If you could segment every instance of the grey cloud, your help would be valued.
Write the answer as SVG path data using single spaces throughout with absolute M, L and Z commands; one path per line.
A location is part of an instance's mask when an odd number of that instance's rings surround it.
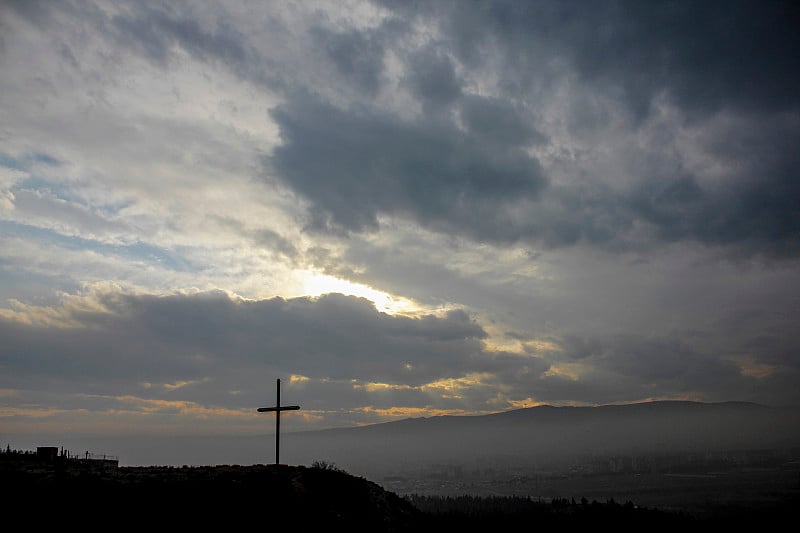
M 168 381 L 212 377 L 233 367 L 246 369 L 269 368 L 320 378 L 375 380 L 393 382 L 410 379 L 413 385 L 467 371 L 482 351 L 479 341 L 486 333 L 463 312 L 455 311 L 442 318 L 430 316 L 417 319 L 380 314 L 368 300 L 330 294 L 316 299 L 305 298 L 252 301 L 232 300 L 223 292 L 181 296 L 137 296 L 108 291 L 97 298 L 107 311 L 70 310 L 69 317 L 83 325 L 78 328 L 46 328 L 3 321 L 3 367 L 13 370 L 10 375 L 87 377 L 90 381 Z M 415 370 L 409 374 L 405 364 L 412 364 Z
M 269 162 L 285 182 L 314 203 L 315 227 L 361 231 L 377 228 L 377 216 L 382 213 L 410 215 L 424 225 L 441 230 L 464 232 L 474 237 L 507 240 L 520 230 L 505 209 L 513 207 L 518 200 L 535 198 L 545 183 L 538 162 L 521 150 L 511 147 L 503 151 L 490 150 L 474 136 L 459 132 L 452 124 L 435 121 L 409 122 L 385 113 L 339 109 L 306 94 L 293 97 L 289 103 L 270 112 L 280 126 L 284 144 L 276 149 Z
M 14 205 L 17 213 L 18 221 L 25 222 L 33 221 L 38 225 L 46 227 L 56 227 L 68 235 L 80 235 L 84 237 L 91 237 L 101 240 L 118 240 L 121 235 L 125 235 L 129 230 L 124 224 L 114 221 L 79 204 L 63 200 L 50 194 L 24 189 L 15 191 Z
M 601 353 L 603 349 L 603 344 L 596 339 L 588 339 L 572 334 L 564 336 L 561 344 L 567 357 L 571 359 L 580 360 L 588 358 Z
M 800 380 L 800 371 L 796 368 L 790 371 L 775 373 L 763 379 L 763 385 L 759 389 L 759 400 L 767 405 L 782 406 L 795 406 L 800 405 L 800 389 L 798 389 L 797 384 Z M 754 394 L 749 389 L 747 393 Z
M 293 258 L 297 256 L 298 252 L 295 246 L 287 239 L 272 230 L 265 229 L 254 232 L 253 237 L 254 241 L 260 245 L 262 245 L 269 249 L 277 252 L 289 258 Z
M 45 384 L 51 392 L 134 394 L 157 398 L 209 401 L 218 405 L 247 405 L 263 400 L 263 376 L 299 374 L 311 377 L 312 406 L 347 409 L 365 405 L 427 405 L 484 410 L 501 388 L 510 399 L 534 398 L 548 402 L 574 401 L 603 402 L 700 393 L 706 399 L 739 399 L 786 402 L 792 388 L 774 389 L 788 372 L 780 372 L 765 380 L 743 377 L 738 367 L 718 356 L 709 356 L 692 344 L 668 337 L 633 335 L 564 336 L 561 352 L 551 352 L 545 357 L 486 351 L 480 343 L 487 333 L 463 311 L 453 311 L 444 317 L 411 318 L 381 314 L 367 300 L 339 295 L 319 297 L 253 301 L 234 299 L 221 292 L 167 296 L 135 295 L 111 291 L 96 295 L 103 312 L 86 305 L 64 310 L 81 328 L 52 328 L 0 320 L 2 388 L 29 389 Z M 385 390 L 374 393 L 353 387 L 351 380 L 418 386 L 441 379 L 460 377 L 475 373 L 492 375 L 483 386 L 469 386 L 450 399 L 416 389 Z M 547 373 L 552 364 L 579 361 L 587 371 L 578 381 Z M 778 340 L 761 338 L 752 340 L 762 348 L 760 362 L 775 363 L 785 345 Z M 183 381 L 196 382 L 177 389 L 156 386 L 144 392 L 141 383 L 174 383 Z M 784 370 L 794 368 L 783 360 Z
M 290 387 L 308 387 L 313 393 L 307 408 L 347 410 L 365 405 L 383 406 L 430 405 L 445 408 L 484 410 L 501 383 L 513 398 L 539 394 L 549 363 L 541 358 L 484 351 L 480 341 L 487 333 L 463 311 L 453 311 L 441 318 L 430 316 L 417 319 L 379 314 L 368 300 L 331 294 L 317 299 L 304 298 L 251 301 L 232 299 L 222 292 L 167 296 L 135 295 L 111 291 L 95 295 L 104 312 L 85 305 L 65 310 L 67 316 L 81 327 L 59 328 L 23 324 L 0 319 L 0 333 L 4 339 L 0 359 L 4 372 L 2 388 L 33 389 L 44 383 L 52 393 L 125 395 L 226 405 L 248 405 L 263 400 L 263 376 L 299 374 L 313 378 L 307 385 L 296 383 Z M 492 375 L 484 385 L 460 389 L 456 396 L 442 398 L 437 390 L 403 388 L 371 391 L 352 386 L 352 379 L 365 384 L 374 381 L 416 387 L 442 379 L 457 378 L 474 373 Z M 162 385 L 189 382 L 177 388 Z
M 800 121 L 798 117 L 773 119 L 765 116 L 745 121 L 746 129 L 720 132 L 713 131 L 708 152 L 731 168 L 724 183 L 717 185 L 702 185 L 696 177 L 681 168 L 682 163 L 663 156 L 654 156 L 644 164 L 643 173 L 645 177 L 627 193 L 623 201 L 633 217 L 648 222 L 656 230 L 658 241 L 693 240 L 712 245 L 737 245 L 746 253 L 763 253 L 774 256 L 793 257 L 800 251 L 800 213 L 796 208 L 800 192 L 796 171 L 800 158 L 793 147 L 800 138 Z
M 709 385 L 708 381 L 719 381 L 739 375 L 739 369 L 733 363 L 725 363 L 716 358 L 712 358 L 696 352 L 691 346 L 675 338 L 645 338 L 633 335 L 625 335 L 612 338 L 600 358 L 607 367 L 623 375 L 629 375 L 647 382 L 659 383 L 680 381 L 684 386 L 700 388 Z
M 173 56 L 174 47 L 179 47 L 195 58 L 202 61 L 218 61 L 241 75 L 250 74 L 248 62 L 255 60 L 253 48 L 247 45 L 245 36 L 240 33 L 218 5 L 216 13 L 205 13 L 214 22 L 207 26 L 202 25 L 195 9 L 185 3 L 156 4 L 147 2 L 129 3 L 112 15 L 92 2 L 69 3 L 27 2 L 23 1 L 10 4 L 16 13 L 44 29 L 55 24 L 62 26 L 73 24 L 84 31 L 98 31 L 111 39 L 114 45 L 139 53 L 151 61 L 165 66 Z M 73 55 L 68 44 L 64 42 L 60 44 L 61 54 Z
M 774 334 L 770 333 L 757 335 L 749 339 L 743 344 L 743 348 L 759 363 L 793 369 L 800 372 L 800 339 L 785 335 Z
M 497 382 L 506 385 L 510 385 L 516 394 L 526 390 L 535 390 L 538 382 L 542 379 L 542 375 L 551 367 L 550 363 L 542 358 L 506 352 L 498 352 L 493 357 L 481 360 L 477 370 L 497 375 Z M 493 395 L 495 390 L 490 390 L 486 392 Z
M 797 266 L 792 262 L 722 261 L 697 246 L 681 245 L 650 255 L 647 261 L 638 261 L 640 254 L 610 254 L 578 249 L 545 252 L 534 264 L 536 275 L 515 275 L 515 267 L 525 267 L 524 258 L 508 264 L 498 250 L 498 259 L 476 277 L 458 266 L 463 259 L 458 249 L 432 243 L 425 245 L 412 239 L 383 243 L 353 238 L 341 262 L 325 260 L 318 264 L 332 273 L 435 304 L 452 300 L 480 312 L 505 327 L 513 327 L 517 340 L 548 338 L 563 348 L 564 362 L 585 362 L 592 367 L 608 347 L 610 336 L 617 333 L 640 333 L 658 339 L 680 338 L 702 357 L 731 358 L 748 354 L 764 358 L 763 363 L 791 366 L 785 359 L 800 352 L 794 349 L 796 328 L 791 318 L 797 315 Z M 768 335 L 773 342 L 760 344 L 752 339 Z M 340 264 L 355 265 L 356 272 L 347 272 Z M 782 358 L 784 363 L 768 363 Z
M 618 382 L 622 389 L 638 390 L 649 396 L 666 396 L 684 393 L 707 394 L 711 399 L 741 397 L 743 386 L 748 385 L 738 366 L 718 355 L 709 355 L 699 351 L 692 345 L 675 337 L 662 337 L 631 334 L 584 338 L 573 334 L 567 337 L 563 344 L 565 360 L 577 360 L 591 367 L 593 373 L 599 373 L 601 381 Z M 592 381 L 592 376 L 585 381 Z
M 12 9 L 18 14 L 30 22 L 38 26 L 43 27 L 50 22 L 50 4 L 45 0 L 10 0 L 4 3 L 0 8 L 8 7 Z M 71 9 L 72 6 L 66 5 L 65 9 Z
M 170 5 L 162 5 L 156 8 L 146 5 L 141 5 L 134 9 L 112 17 L 109 22 L 117 38 L 121 44 L 140 50 L 149 58 L 162 63 L 169 57 L 171 47 L 178 45 L 200 60 L 216 59 L 232 65 L 242 65 L 248 54 L 241 34 L 223 19 L 218 19 L 213 29 L 203 28 L 196 19 L 183 13 L 179 13 Z
M 666 242 L 693 241 L 712 246 L 736 247 L 748 254 L 796 256 L 800 218 L 793 204 L 800 195 L 793 172 L 797 161 L 791 146 L 800 136 L 796 120 L 773 121 L 754 117 L 743 119 L 756 133 L 727 134 L 731 141 L 704 147 L 722 162 L 740 160 L 729 172 L 724 186 L 704 186 L 659 139 L 619 156 L 630 159 L 627 170 L 636 179 L 628 188 L 613 188 L 592 177 L 594 169 L 573 161 L 565 168 L 582 178 L 568 183 L 551 183 L 537 161 L 524 150 L 529 146 L 546 142 L 546 138 L 534 125 L 536 120 L 505 99 L 460 95 L 457 106 L 467 131 L 434 114 L 415 120 L 402 118 L 364 106 L 335 107 L 308 93 L 298 93 L 271 113 L 281 129 L 284 144 L 276 149 L 269 163 L 285 183 L 313 202 L 313 228 L 340 231 L 376 230 L 380 214 L 410 217 L 428 229 L 465 236 L 471 239 L 501 243 L 523 241 L 555 248 L 582 243 L 620 249 L 643 249 Z M 446 102 L 418 93 L 426 106 L 442 107 Z
M 413 54 L 408 62 L 408 72 L 404 80 L 404 84 L 408 85 L 413 93 L 422 103 L 427 112 L 435 111 L 454 102 L 461 94 L 461 83 L 456 74 L 454 66 L 450 58 L 434 49 L 428 48 L 420 52 Z
M 471 132 L 485 142 L 501 146 L 527 146 L 531 144 L 540 144 L 546 141 L 545 136 L 534 128 L 531 120 L 524 120 L 524 111 L 516 108 L 513 104 L 508 101 L 497 98 L 481 97 L 474 95 L 465 96 L 461 109 L 461 115 Z
M 317 26 L 310 30 L 312 37 L 322 48 L 344 78 L 369 95 L 374 95 L 380 90 L 381 78 L 384 68 L 383 62 L 384 50 L 381 41 L 374 36 L 366 33 L 354 30 L 342 33 L 335 32 L 325 27 Z
M 259 47 L 253 38 L 292 39 L 293 33 L 268 14 L 269 35 L 242 35 L 225 12 L 203 12 L 204 25 L 192 10 L 135 3 L 111 18 L 90 3 L 58 8 L 63 16 L 90 22 L 111 41 L 139 53 L 168 69 L 171 51 L 178 46 L 200 61 L 217 63 L 245 79 L 266 84 L 285 95 L 286 103 L 271 111 L 285 141 L 269 161 L 270 170 L 312 204 L 311 227 L 344 233 L 377 230 L 380 215 L 407 217 L 429 229 L 496 243 L 524 241 L 553 248 L 581 244 L 618 249 L 644 249 L 670 242 L 689 241 L 729 248 L 736 253 L 797 257 L 800 216 L 794 206 L 798 197 L 796 146 L 800 140 L 796 27 L 798 9 L 790 3 L 757 4 L 746 2 L 686 4 L 626 2 L 579 4 L 546 1 L 527 3 L 497 1 L 478 4 L 444 1 L 418 4 L 390 3 L 386 7 L 397 14 L 373 29 L 341 29 L 318 17 L 309 29 L 300 30 L 336 69 L 317 72 L 318 51 L 300 43 L 290 52 Z M 624 186 L 612 187 L 596 173 L 595 161 L 565 152 L 546 168 L 526 150 L 537 144 L 549 154 L 559 154 L 558 131 L 541 118 L 557 92 L 576 87 L 561 117 L 578 138 L 585 129 L 602 138 L 621 134 L 608 126 L 619 109 L 627 109 L 631 117 L 623 134 L 632 139 L 653 112 L 652 103 L 664 96 L 683 113 L 689 126 L 711 130 L 705 121 L 722 112 L 741 118 L 740 125 L 708 133 L 702 149 L 728 169 L 721 187 L 711 187 L 667 148 L 676 131 L 665 131 L 663 139 L 632 145 L 609 155 L 614 161 L 630 159 Z M 423 118 L 405 119 L 369 105 L 384 84 L 384 54 L 391 48 L 403 64 L 398 90 L 408 89 L 424 108 Z M 53 24 L 50 5 L 21 3 L 13 9 L 39 24 Z M 473 94 L 475 81 L 485 73 L 497 76 L 500 90 L 492 96 Z M 427 43 L 408 30 L 416 18 L 438 28 Z M 319 95 L 332 91 L 340 97 L 336 108 Z M 546 173 L 557 171 L 570 177 L 565 183 Z M 352 89 L 345 98 L 336 90 L 343 84 Z
M 408 17 L 418 16 L 437 21 L 461 60 L 472 66 L 482 60 L 496 60 L 495 56 L 482 54 L 482 48 L 498 46 L 508 64 L 504 74 L 519 79 L 533 79 L 542 65 L 541 56 L 554 57 L 569 62 L 584 79 L 592 83 L 623 88 L 622 98 L 633 108 L 646 113 L 651 98 L 665 88 L 686 107 L 715 109 L 730 106 L 769 110 L 797 108 L 800 80 L 795 32 L 800 12 L 793 2 L 648 2 L 626 1 L 581 3 L 551 1 L 521 2 L 499 0 L 478 5 L 455 1 L 432 2 L 428 5 L 387 2 L 381 4 Z
M 591 98 L 602 97 L 629 111 L 631 134 L 653 113 L 652 104 L 665 94 L 695 127 L 718 112 L 743 117 L 741 126 L 713 132 L 717 140 L 705 147 L 730 169 L 723 188 L 709 188 L 687 170 L 681 157 L 668 157 L 662 139 L 645 148 L 662 154 L 640 168 L 629 168 L 637 182 L 630 190 L 603 190 L 602 186 L 592 185 L 594 169 L 573 165 L 566 172 L 586 176 L 587 185 L 548 189 L 509 232 L 500 232 L 495 241 L 524 239 L 556 246 L 589 243 L 629 248 L 679 241 L 694 241 L 713 246 L 731 246 L 748 255 L 797 256 L 800 216 L 794 207 L 800 194 L 795 177 L 800 130 L 797 119 L 800 108 L 800 59 L 795 28 L 800 20 L 800 11 L 793 2 L 716 2 L 688 3 L 627 1 L 583 4 L 550 1 L 469 3 L 444 1 L 420 4 L 381 3 L 387 8 L 409 19 L 417 18 L 438 26 L 437 46 L 476 73 L 483 69 L 498 73 L 506 94 L 495 101 L 509 109 L 509 102 L 523 100 L 533 105 L 568 84 L 581 88 L 580 97 L 571 103 L 564 117 L 576 133 L 587 128 L 603 130 L 611 118 L 602 106 L 592 110 Z M 522 114 L 487 110 L 487 100 L 478 100 L 479 107 L 462 95 L 461 115 L 483 135 L 483 142 L 506 144 L 529 133 L 528 141 L 541 142 L 544 138 L 526 122 L 515 125 L 512 119 Z M 651 230 L 647 243 L 632 234 L 632 228 L 643 225 Z M 623 158 L 642 149 L 633 146 Z
M 208 218 L 214 221 L 223 227 L 247 238 L 260 247 L 262 247 L 276 255 L 281 255 L 289 259 L 293 259 L 298 256 L 298 252 L 297 248 L 289 239 L 270 229 L 266 228 L 252 229 L 246 228 L 241 221 L 231 217 L 224 217 L 212 215 L 208 215 Z
M 356 280 L 369 285 L 382 287 L 391 292 L 408 296 L 422 302 L 434 305 L 458 301 L 471 306 L 471 302 L 490 301 L 497 293 L 483 286 L 480 281 L 463 275 L 441 262 L 432 261 L 425 257 L 425 248 L 416 243 L 401 243 L 396 247 L 373 246 L 352 238 L 343 262 L 323 255 L 315 257 L 316 264 L 331 274 Z M 415 252 L 398 254 L 395 250 L 404 248 Z M 359 271 L 349 268 L 349 264 L 361 266 Z M 508 296 L 514 299 L 514 293 L 510 290 Z M 531 300 L 517 295 L 526 301 Z

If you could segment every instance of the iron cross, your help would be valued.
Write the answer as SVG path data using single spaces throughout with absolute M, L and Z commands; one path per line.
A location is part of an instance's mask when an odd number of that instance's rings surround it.
M 299 410 L 300 406 L 295 405 L 289 406 L 281 406 L 280 393 L 280 386 L 281 380 L 277 378 L 277 399 L 276 406 L 272 407 L 262 407 L 257 409 L 258 412 L 276 412 L 276 435 L 275 458 L 275 464 L 279 465 L 279 453 L 280 431 L 280 417 L 281 411 L 290 410 Z

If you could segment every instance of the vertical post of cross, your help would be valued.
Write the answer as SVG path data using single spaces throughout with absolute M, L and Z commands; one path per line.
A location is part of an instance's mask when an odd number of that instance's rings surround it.
M 280 412 L 286 410 L 299 410 L 300 406 L 293 405 L 289 406 L 281 406 L 280 393 L 280 386 L 281 380 L 277 378 L 277 399 L 275 407 L 264 407 L 256 409 L 259 412 L 276 412 L 276 434 L 275 457 L 275 463 L 276 465 L 280 464 L 279 458 L 280 452 Z
M 279 464 L 280 440 L 280 419 L 281 411 L 280 388 L 280 379 L 277 379 L 276 406 L 276 437 L 275 450 L 276 456 L 275 465 Z

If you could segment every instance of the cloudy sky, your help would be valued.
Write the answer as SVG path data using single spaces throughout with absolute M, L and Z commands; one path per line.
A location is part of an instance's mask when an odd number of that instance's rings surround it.
M 254 410 L 275 402 L 275 379 L 283 379 L 283 400 L 303 407 L 283 419 L 290 430 L 346 426 L 417 416 L 488 413 L 541 404 L 592 405 L 662 399 L 800 404 L 800 62 L 798 7 L 792 2 L 536 2 L 210 2 L 6 1 L 0 7 L 0 435 L 46 432 L 101 434 L 259 434 L 272 430 L 271 418 Z

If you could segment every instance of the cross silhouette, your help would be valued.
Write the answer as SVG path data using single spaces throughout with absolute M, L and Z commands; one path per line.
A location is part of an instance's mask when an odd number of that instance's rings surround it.
M 279 465 L 279 453 L 280 431 L 280 417 L 281 411 L 288 410 L 299 410 L 300 406 L 295 405 L 289 406 L 281 406 L 280 399 L 280 388 L 281 380 L 277 378 L 277 401 L 275 407 L 262 407 L 257 409 L 258 412 L 276 412 L 276 431 L 275 464 Z

